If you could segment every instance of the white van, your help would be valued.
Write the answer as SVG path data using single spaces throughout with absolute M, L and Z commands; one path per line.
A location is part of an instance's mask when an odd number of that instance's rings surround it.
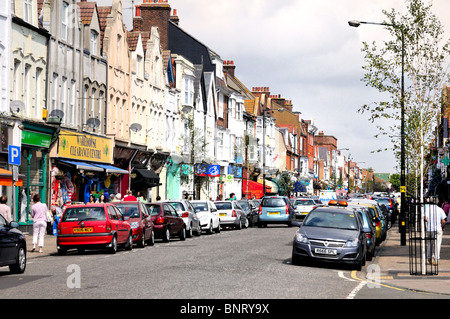
M 325 205 L 327 205 L 330 200 L 337 200 L 337 195 L 335 191 L 331 190 L 322 190 L 320 191 L 319 200 Z

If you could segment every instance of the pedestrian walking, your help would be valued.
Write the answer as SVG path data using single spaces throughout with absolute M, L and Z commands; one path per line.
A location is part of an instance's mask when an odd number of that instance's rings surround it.
M 424 205 L 424 220 L 426 223 L 426 227 L 427 237 L 430 238 L 428 242 L 427 253 L 427 259 L 430 264 L 437 265 L 438 261 L 440 258 L 440 253 L 444 227 L 445 229 L 446 217 L 444 210 L 435 204 L 428 204 L 428 203 Z
M 44 237 L 47 225 L 47 213 L 49 209 L 45 203 L 41 203 L 41 199 L 39 195 L 35 194 L 33 198 L 34 205 L 32 205 L 30 214 L 33 219 L 33 246 L 32 251 L 36 251 L 36 243 L 39 247 L 39 252 L 43 252 L 44 242 Z
M 11 208 L 7 205 L 6 204 L 8 199 L 6 195 L 0 197 L 0 215 L 2 215 L 6 220 L 9 224 L 12 220 L 11 213 Z

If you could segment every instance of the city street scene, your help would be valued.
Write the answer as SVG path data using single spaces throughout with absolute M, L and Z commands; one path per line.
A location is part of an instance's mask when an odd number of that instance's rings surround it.
M 446 25 L 450 4 L 445 0 L 334 1 L 320 1 L 156 0 L 0 0 L 0 113 L 0 297 L 4 299 L 129 299 L 148 300 L 169 318 L 254 316 L 269 318 L 292 313 L 292 305 L 303 305 L 302 300 L 411 300 L 450 299 L 450 226 L 447 222 L 450 209 L 450 77 L 450 25 Z

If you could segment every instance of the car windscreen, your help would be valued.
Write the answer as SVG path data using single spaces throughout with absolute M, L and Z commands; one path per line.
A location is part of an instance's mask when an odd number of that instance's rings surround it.
M 137 204 L 116 204 L 115 206 L 121 210 L 122 214 L 123 215 L 132 218 L 138 218 L 140 217 L 139 212 L 139 208 Z
M 343 213 L 326 211 L 311 211 L 303 223 L 303 226 L 307 226 L 329 228 L 345 229 L 352 230 L 356 230 L 358 226 L 356 218 L 354 214 Z
M 154 216 L 159 214 L 160 210 L 160 206 L 158 205 L 149 204 L 148 206 L 147 204 L 147 208 L 150 213 L 150 215 Z
M 238 201 L 239 205 L 244 209 L 249 209 L 250 207 L 250 205 L 248 201 Z
M 192 203 L 192 205 L 196 210 L 197 211 L 208 211 L 207 203 Z
M 378 203 L 386 205 L 386 206 L 390 206 L 390 200 L 388 199 L 384 199 L 384 198 L 382 199 L 375 199 Z
M 92 221 L 102 221 L 106 220 L 105 212 L 103 207 L 83 207 L 77 208 L 67 208 L 65 212 L 62 217 L 62 222 L 67 222 Z
M 169 203 L 175 210 L 179 211 L 183 211 L 184 209 L 183 205 L 179 202 L 169 202 Z
M 261 203 L 261 206 L 266 207 L 279 207 L 286 206 L 286 202 L 281 198 L 264 198 Z
M 232 207 L 232 203 L 230 202 L 216 202 L 215 204 L 217 209 L 220 210 L 229 210 L 233 209 Z
M 314 201 L 313 200 L 303 199 L 298 199 L 300 200 L 295 200 L 294 205 L 298 206 L 301 205 L 315 205 Z

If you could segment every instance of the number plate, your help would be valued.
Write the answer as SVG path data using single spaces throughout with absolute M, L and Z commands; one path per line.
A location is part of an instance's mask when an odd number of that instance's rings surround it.
M 278 215 L 281 213 L 277 212 L 268 212 L 268 215 Z
M 316 248 L 315 249 L 315 253 L 319 254 L 332 255 L 337 255 L 337 250 L 333 249 Z
M 83 228 L 75 228 L 73 229 L 73 233 L 92 233 L 93 231 L 93 227 L 85 227 Z
M 219 216 L 221 217 L 225 217 L 226 215 L 226 213 L 220 213 Z

